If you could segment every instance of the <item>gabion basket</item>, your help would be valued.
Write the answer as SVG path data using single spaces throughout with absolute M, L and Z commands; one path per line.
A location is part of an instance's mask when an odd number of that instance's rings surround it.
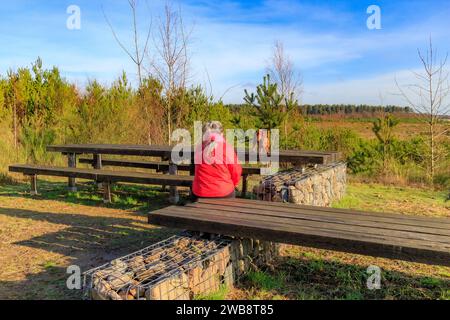
M 189 300 L 218 291 L 223 286 L 229 287 L 233 285 L 235 278 L 232 261 L 231 239 L 223 237 L 218 237 L 214 239 L 209 239 L 194 235 L 181 234 L 170 238 L 91 270 L 84 273 L 84 294 L 86 299 L 103 300 Z

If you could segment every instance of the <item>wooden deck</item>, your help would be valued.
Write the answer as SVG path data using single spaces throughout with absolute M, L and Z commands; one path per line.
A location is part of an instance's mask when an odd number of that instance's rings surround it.
M 173 206 L 149 213 L 149 223 L 170 227 L 247 238 L 251 238 L 311 247 L 412 261 L 430 264 L 450 266 L 450 219 L 408 216 L 396 214 L 372 213 L 350 210 L 305 206 L 239 199 L 202 199 L 185 207 Z

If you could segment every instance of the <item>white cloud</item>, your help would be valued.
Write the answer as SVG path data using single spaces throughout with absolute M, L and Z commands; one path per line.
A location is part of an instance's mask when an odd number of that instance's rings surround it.
M 416 48 L 425 45 L 431 32 L 441 45 L 448 46 L 444 40 L 450 36 L 449 30 L 442 27 L 442 20 L 423 20 L 401 27 L 371 32 L 363 27 L 352 32 L 342 32 L 320 29 L 313 31 L 300 30 L 298 26 L 287 24 L 271 24 L 232 22 L 210 18 L 202 18 L 196 21 L 193 58 L 194 79 L 201 83 L 206 83 L 203 70 L 207 70 L 216 96 L 220 97 L 227 90 L 224 100 L 228 102 L 242 102 L 243 88 L 252 87 L 261 81 L 274 41 L 279 40 L 283 41 L 288 52 L 297 67 L 306 73 L 321 74 L 325 71 L 329 73 L 335 72 L 335 78 L 346 78 L 348 83 L 360 84 L 358 77 L 365 71 L 374 75 L 366 84 L 381 85 L 381 91 L 394 91 L 393 81 L 389 81 L 389 86 L 375 80 L 388 76 L 388 72 L 393 73 L 396 68 L 415 67 L 417 63 L 414 59 Z M 346 91 L 337 90 L 334 96 L 324 95 L 320 101 L 326 96 L 335 101 L 339 100 L 351 102 L 354 97 L 354 103 L 378 103 L 372 94 L 358 95 L 356 91 L 348 96 Z M 346 71 L 342 74 L 333 69 L 358 60 L 358 72 Z M 375 65 L 368 59 L 370 55 L 384 56 L 391 66 Z M 265 9 L 273 7 L 274 2 L 269 1 Z M 372 86 L 358 92 L 373 91 Z M 277 8 L 276 14 L 289 8 Z M 336 87 L 342 85 L 341 80 L 337 80 Z M 378 89 L 375 89 L 375 97 L 378 97 Z M 313 100 L 312 94 L 308 99 Z M 320 88 L 318 84 L 313 88 Z M 330 11 L 327 15 L 334 14 Z

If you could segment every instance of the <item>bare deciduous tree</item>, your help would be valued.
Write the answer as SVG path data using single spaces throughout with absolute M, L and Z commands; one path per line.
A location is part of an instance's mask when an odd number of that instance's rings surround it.
M 288 98 L 292 101 L 297 101 L 300 97 L 303 91 L 303 81 L 300 73 L 295 71 L 295 67 L 293 62 L 289 56 L 285 52 L 283 43 L 280 41 L 275 41 L 275 42 L 271 59 L 267 68 L 267 72 L 273 80 L 278 85 L 278 93 L 286 98 Z M 283 112 L 289 112 L 292 110 L 288 110 L 288 106 L 284 103 L 283 108 Z M 287 119 L 284 123 L 285 136 L 287 136 Z
M 270 75 L 273 80 L 278 85 L 279 93 L 286 97 L 287 97 L 293 93 L 294 94 L 294 98 L 298 99 L 302 93 L 302 78 L 300 74 L 295 71 L 295 67 L 293 62 L 289 56 L 285 52 L 283 43 L 280 41 L 275 41 L 272 55 L 269 66 L 267 67 L 267 71 Z
M 128 49 L 126 45 L 120 40 L 114 28 L 103 9 L 102 9 L 106 22 L 107 22 L 116 41 L 123 50 L 130 58 L 137 67 L 137 71 L 139 86 L 142 85 L 144 69 L 144 59 L 148 50 L 148 46 L 151 33 L 151 18 L 145 42 L 143 46 L 140 44 L 139 35 L 137 16 L 138 2 L 137 0 L 127 0 L 131 10 L 132 15 L 133 41 L 133 50 Z
M 448 54 L 441 61 L 437 56 L 437 52 L 433 46 L 431 37 L 429 41 L 429 46 L 425 54 L 418 48 L 418 54 L 423 70 L 422 72 L 413 72 L 417 82 L 409 85 L 400 86 L 396 79 L 396 83 L 401 95 L 412 109 L 417 113 L 419 119 L 426 125 L 427 131 L 427 145 L 428 153 L 424 156 L 427 160 L 427 174 L 431 183 L 433 183 L 436 172 L 444 158 L 448 155 L 443 152 L 441 143 L 446 137 L 450 131 L 450 123 L 444 118 L 449 114 L 450 108 L 449 93 L 450 95 L 449 74 L 446 66 Z
M 165 108 L 168 130 L 168 142 L 171 143 L 171 133 L 173 126 L 177 121 L 177 117 L 180 113 L 179 107 L 175 102 L 176 95 L 186 87 L 186 83 L 188 79 L 188 72 L 189 62 L 188 49 L 191 32 L 186 30 L 180 10 L 174 10 L 169 3 L 165 4 L 164 16 L 160 18 L 158 30 L 154 39 L 155 45 L 155 57 L 150 58 L 151 71 L 162 84 L 165 97 Z

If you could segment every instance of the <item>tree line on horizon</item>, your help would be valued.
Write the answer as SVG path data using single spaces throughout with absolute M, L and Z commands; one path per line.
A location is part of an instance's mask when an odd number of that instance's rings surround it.
M 296 107 L 305 115 L 330 115 L 339 114 L 343 115 L 358 114 L 370 114 L 374 115 L 381 112 L 384 112 L 396 114 L 409 114 L 414 112 L 410 107 L 406 106 L 387 105 L 385 106 L 377 105 L 355 104 L 300 104 Z M 244 104 L 226 104 L 226 106 L 232 108 L 233 111 L 237 111 L 246 105 Z

